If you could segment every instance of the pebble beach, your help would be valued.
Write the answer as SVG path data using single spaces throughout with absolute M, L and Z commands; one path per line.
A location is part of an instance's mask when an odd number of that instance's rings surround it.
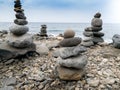
M 45 39 L 39 40 L 41 39 L 34 39 L 34 43 L 37 45 L 37 49 L 39 53 L 42 53 L 40 55 L 36 54 L 34 56 L 30 56 L 26 58 L 18 59 L 11 59 L 2 63 L 1 61 L 0 66 L 0 85 L 1 89 L 0 90 L 119 90 L 120 86 L 120 76 L 119 78 L 120 71 L 120 67 L 119 69 L 120 64 L 120 60 L 119 53 L 120 55 L 120 50 L 113 47 L 112 44 L 105 43 L 99 44 L 90 48 L 87 48 L 87 51 L 83 53 L 83 55 L 87 55 L 88 59 L 88 63 L 85 69 L 86 69 L 86 73 L 83 77 L 83 78 L 77 81 L 67 81 L 59 79 L 60 78 L 56 76 L 57 73 L 55 69 L 56 65 L 57 59 L 52 56 L 52 52 L 53 52 L 57 49 L 59 49 L 59 47 L 56 48 L 56 44 L 62 39 L 59 37 L 52 37 L 54 38 Z M 41 51 L 39 52 L 40 47 L 42 44 L 42 47 L 46 47 L 43 45 L 45 45 L 49 48 L 49 52 L 47 49 L 42 52 Z M 0 39 L 4 41 L 4 38 Z M 52 49 L 50 48 L 53 47 Z M 7 89 L 4 88 L 9 88 Z

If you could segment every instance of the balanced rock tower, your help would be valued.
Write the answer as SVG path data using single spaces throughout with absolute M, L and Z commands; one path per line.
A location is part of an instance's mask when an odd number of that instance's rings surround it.
M 102 30 L 102 26 L 103 22 L 101 18 L 100 20 L 101 15 L 102 14 L 98 12 L 98 13 L 95 14 L 94 17 L 91 22 L 91 27 L 89 27 L 85 28 L 85 29 L 84 33 L 83 33 L 86 38 L 87 39 L 83 40 L 82 45 L 85 46 L 89 47 L 93 45 L 98 44 L 100 42 L 104 42 L 103 38 L 102 38 L 104 35 L 104 33 L 100 32 Z
M 46 25 L 41 25 L 40 36 L 43 37 L 48 37 L 47 33 L 47 29 L 46 31 L 47 27 Z
M 86 55 L 82 55 L 82 53 L 86 51 L 87 49 L 83 46 L 80 45 L 82 39 L 78 37 L 73 37 L 75 36 L 75 32 L 72 30 L 68 30 L 64 32 L 64 38 L 59 44 L 60 48 L 61 47 L 57 52 L 56 50 L 53 54 L 53 56 L 58 57 L 57 60 L 57 62 L 56 71 L 60 79 L 65 80 L 80 80 L 85 73 L 85 67 L 87 63 L 87 57 Z
M 3 59 L 7 59 L 14 58 L 20 55 L 23 55 L 29 52 L 35 51 L 36 50 L 36 46 L 33 42 L 33 40 L 32 35 L 31 35 L 27 33 L 29 30 L 29 29 L 26 25 L 29 23 L 26 21 L 26 17 L 23 12 L 25 11 L 22 8 L 22 6 L 20 0 L 17 0 L 13 2 L 15 3 L 14 7 L 14 11 L 16 12 L 15 17 L 16 15 L 16 19 L 14 21 L 15 24 L 9 28 L 10 32 L 6 38 L 6 41 L 4 43 L 0 44 L 0 54 L 1 60 Z

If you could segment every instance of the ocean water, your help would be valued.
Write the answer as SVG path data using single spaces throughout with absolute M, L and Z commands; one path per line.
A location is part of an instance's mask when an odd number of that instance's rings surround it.
M 80 37 L 84 39 L 83 32 L 85 28 L 91 26 L 91 24 L 89 23 L 48 23 L 32 22 L 28 22 L 30 23 L 26 26 L 28 26 L 30 30 L 29 29 L 29 33 L 35 34 L 40 32 L 40 29 L 42 24 L 46 24 L 47 26 L 47 31 L 48 35 L 55 35 L 55 36 L 59 34 L 64 32 L 65 30 L 70 29 L 74 30 L 76 32 L 76 36 Z M 114 24 L 108 23 L 104 23 L 103 26 L 103 30 L 101 32 L 105 33 L 105 36 L 103 37 L 106 43 L 107 42 L 112 42 L 112 38 L 114 34 L 120 34 L 120 24 Z M 9 27 L 15 23 L 5 22 L 0 22 L 0 30 L 9 30 Z

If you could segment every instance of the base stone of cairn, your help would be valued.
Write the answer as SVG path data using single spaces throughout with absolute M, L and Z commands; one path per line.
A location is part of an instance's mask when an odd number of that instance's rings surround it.
M 102 29 L 102 25 L 103 23 L 101 18 L 100 20 L 101 14 L 99 12 L 95 14 L 94 17 L 91 22 L 91 27 L 90 27 L 85 28 L 85 31 L 83 33 L 84 36 L 87 37 L 87 41 L 86 38 L 84 41 L 83 39 L 82 45 L 88 47 L 92 46 L 101 42 L 105 42 L 104 41 L 102 37 L 104 36 L 104 33 L 100 32 Z
M 81 54 L 87 50 L 84 46 L 81 46 L 80 44 L 82 40 L 82 39 L 78 37 L 74 37 L 75 35 L 75 33 L 72 29 L 71 31 L 67 30 L 66 32 L 65 30 L 64 36 L 65 38 L 61 41 L 60 41 L 59 46 L 61 46 L 61 48 L 53 53 L 54 58 L 55 57 L 58 57 L 57 60 L 56 72 L 57 72 L 60 79 L 65 80 L 80 80 L 85 73 L 85 67 L 87 63 L 87 57 L 88 56 L 84 55 Z M 72 44 L 70 43 L 73 42 L 77 42 L 79 43 Z M 69 33 L 73 32 L 71 33 L 74 33 L 69 36 Z M 63 43 L 64 40 L 64 45 L 62 44 L 60 43 L 62 42 Z
M 112 37 L 113 43 L 113 47 L 120 49 L 120 35 L 116 34 Z
M 14 25 L 9 28 L 10 32 L 6 38 L 6 41 L 2 43 L 0 43 L 0 61 L 9 59 L 14 58 L 20 55 L 23 55 L 27 53 L 32 51 L 36 51 L 36 46 L 33 42 L 32 36 L 29 34 L 26 33 L 30 30 L 29 29 L 27 26 L 25 26 L 28 22 L 26 20 L 26 16 L 25 18 L 23 11 L 25 10 L 21 9 L 21 5 L 20 0 L 16 0 L 15 2 L 14 9 L 15 7 L 14 11 L 16 12 L 16 16 L 15 14 L 16 18 L 14 22 L 16 24 Z
M 41 25 L 40 36 L 43 37 L 48 37 L 47 33 L 47 29 L 46 31 L 47 27 L 46 25 Z

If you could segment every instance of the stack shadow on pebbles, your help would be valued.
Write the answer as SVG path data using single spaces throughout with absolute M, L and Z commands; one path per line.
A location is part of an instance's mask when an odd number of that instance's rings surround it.
M 17 0 L 13 2 L 15 3 L 14 7 L 14 11 L 16 12 L 15 17 L 16 15 L 16 19 L 14 21 L 15 24 L 9 28 L 10 32 L 6 38 L 6 41 L 0 44 L 0 61 L 3 60 L 5 60 L 17 57 L 18 56 L 23 55 L 29 52 L 36 51 L 36 46 L 33 42 L 33 40 L 32 35 L 31 35 L 27 33 L 29 30 L 29 29 L 26 25 L 29 23 L 26 21 L 26 17 L 23 12 L 24 10 L 23 11 L 22 6 L 20 0 Z
M 85 73 L 85 67 L 87 63 L 87 57 L 86 55 L 82 55 L 82 53 L 86 51 L 87 49 L 83 46 L 80 45 L 81 41 L 81 38 L 77 37 L 73 37 L 75 36 L 75 32 L 72 30 L 68 30 L 64 32 L 64 39 L 61 41 L 60 41 L 59 45 L 61 48 L 53 52 L 53 56 L 56 57 L 58 57 L 57 60 L 56 70 L 55 70 L 58 75 L 60 79 L 65 80 L 80 80 Z
M 102 26 L 103 22 L 101 18 L 100 20 L 101 15 L 102 14 L 98 12 L 98 13 L 95 14 L 94 17 L 91 22 L 91 27 L 89 27 L 85 28 L 85 31 L 83 33 L 85 37 L 85 38 L 82 43 L 83 46 L 89 47 L 97 44 L 101 42 L 105 42 L 104 41 L 102 37 L 104 36 L 104 33 L 100 32 L 102 30 Z

